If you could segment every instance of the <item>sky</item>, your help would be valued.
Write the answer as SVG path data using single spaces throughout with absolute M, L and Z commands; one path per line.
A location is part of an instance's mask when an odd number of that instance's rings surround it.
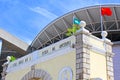
M 91 6 L 102 4 L 120 4 L 120 0 L 0 0 L 0 28 L 3 29 L 8 32 L 20 39 L 30 44 L 40 31 L 47 25 L 52 21 L 57 18 L 58 18 L 63 15 L 71 11 L 81 8 Z

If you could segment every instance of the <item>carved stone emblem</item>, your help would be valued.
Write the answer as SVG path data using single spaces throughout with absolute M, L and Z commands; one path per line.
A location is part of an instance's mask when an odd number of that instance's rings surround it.
M 58 80 L 72 80 L 73 78 L 73 73 L 71 68 L 69 67 L 65 67 L 59 72 L 59 76 Z

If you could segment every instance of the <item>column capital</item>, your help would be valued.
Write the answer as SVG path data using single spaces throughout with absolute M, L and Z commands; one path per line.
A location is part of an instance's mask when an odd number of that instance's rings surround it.
M 81 34 L 85 34 L 89 35 L 90 34 L 88 30 L 86 28 L 85 30 L 86 22 L 85 21 L 81 21 L 79 27 L 80 25 L 80 29 L 74 34 L 76 35 Z

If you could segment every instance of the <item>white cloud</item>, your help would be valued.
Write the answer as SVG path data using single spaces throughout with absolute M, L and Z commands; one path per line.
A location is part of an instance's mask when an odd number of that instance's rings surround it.
M 27 44 L 31 45 L 30 44 L 33 42 L 31 40 L 27 40 Z
M 64 7 L 65 10 L 70 11 L 81 8 L 86 6 L 90 6 L 99 4 L 100 2 L 96 0 L 97 1 L 93 0 L 69 0 L 71 1 L 67 0 L 63 1 L 57 0 L 55 0 L 51 2 L 53 5 L 60 6 L 62 10 Z M 55 3 L 56 3 L 56 4 L 55 5 Z M 68 6 L 68 4 L 69 4 L 69 5 Z
M 27 37 L 25 36 L 27 35 L 22 35 L 20 34 L 15 36 L 19 37 L 17 38 L 28 44 L 29 46 L 32 42 L 32 39 Z
M 24 36 L 22 40 L 28 44 L 30 45 L 32 42 L 32 40 L 28 38 L 25 37 Z
M 47 18 L 51 19 L 52 20 L 58 17 L 58 16 L 54 14 L 43 8 L 39 7 L 34 7 L 36 8 L 31 8 L 29 9 L 44 16 Z

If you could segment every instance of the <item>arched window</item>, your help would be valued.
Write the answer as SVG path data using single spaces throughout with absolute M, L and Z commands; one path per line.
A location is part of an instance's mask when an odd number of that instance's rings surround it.
M 45 71 L 41 69 L 37 69 L 29 71 L 27 74 L 25 74 L 21 80 L 52 80 L 52 78 L 49 73 L 48 73 Z

